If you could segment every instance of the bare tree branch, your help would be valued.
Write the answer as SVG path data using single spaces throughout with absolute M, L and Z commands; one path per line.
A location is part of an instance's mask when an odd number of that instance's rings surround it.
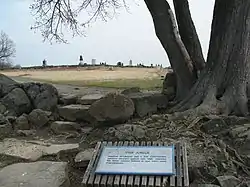
M 66 39 L 64 38 L 63 29 L 68 29 L 73 32 L 73 36 L 80 35 L 84 35 L 84 29 L 91 23 L 98 19 L 102 19 L 103 21 L 107 21 L 107 19 L 112 19 L 116 13 L 116 10 L 122 7 L 125 7 L 127 11 L 129 10 L 125 0 L 34 0 L 30 7 L 32 14 L 36 18 L 35 24 L 30 29 L 40 29 L 44 40 L 49 40 L 51 43 L 54 39 L 57 42 L 62 42 L 67 43 Z

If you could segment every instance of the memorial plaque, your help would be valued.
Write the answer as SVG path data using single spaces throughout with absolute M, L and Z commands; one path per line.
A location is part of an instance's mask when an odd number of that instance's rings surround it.
M 95 172 L 97 174 L 130 174 L 135 175 L 133 174 L 142 175 L 174 175 L 174 146 L 126 146 L 104 146 L 99 159 L 97 165 Z

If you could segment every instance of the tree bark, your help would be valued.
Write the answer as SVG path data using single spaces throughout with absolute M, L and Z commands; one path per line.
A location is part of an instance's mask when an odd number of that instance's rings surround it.
M 182 40 L 194 64 L 195 69 L 201 71 L 205 66 L 205 60 L 203 56 L 201 45 L 191 16 L 188 0 L 173 0 L 175 11 L 177 21 L 180 34 Z
M 193 66 L 193 63 L 180 37 L 175 19 L 171 9 L 167 1 L 165 0 L 144 0 L 151 15 L 153 19 L 156 34 L 167 54 L 169 58 L 171 66 L 176 74 L 177 83 L 177 87 L 176 100 L 182 100 L 188 93 L 195 82 L 196 78 Z
M 250 68 L 250 1 L 242 0 L 229 0 L 225 1 L 221 0 L 216 0 L 215 3 L 211 34 L 210 43 L 207 62 L 207 66 L 201 76 L 191 90 L 187 97 L 173 108 L 173 111 L 178 111 L 177 115 L 194 115 L 194 113 L 198 115 L 209 114 L 223 114 L 227 115 L 233 113 L 244 116 L 248 114 L 247 99 L 246 91 L 247 81 L 249 80 Z

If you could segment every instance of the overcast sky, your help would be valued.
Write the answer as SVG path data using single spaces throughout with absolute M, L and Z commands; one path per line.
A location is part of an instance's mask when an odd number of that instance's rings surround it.
M 99 21 L 94 24 L 88 29 L 86 37 L 79 37 L 69 40 L 70 44 L 59 44 L 53 43 L 53 46 L 47 42 L 43 43 L 43 39 L 39 31 L 35 32 L 30 30 L 30 26 L 34 23 L 34 18 L 31 16 L 29 8 L 30 0 L 1 0 L 0 5 L 0 29 L 7 33 L 13 39 L 16 44 L 17 53 L 13 63 L 17 64 L 21 64 L 22 66 L 41 65 L 44 58 L 47 60 L 48 64 L 58 65 L 61 64 L 79 64 L 79 55 L 82 54 L 85 60 L 90 63 L 92 58 L 96 58 L 97 62 L 104 61 L 110 64 L 115 64 L 120 61 L 127 65 L 131 58 L 134 64 L 138 63 L 151 64 L 162 64 L 167 67 L 169 64 L 167 57 L 160 43 L 155 35 L 151 17 L 143 1 L 139 1 L 139 5 L 133 4 L 130 7 L 130 14 L 125 11 L 120 12 L 116 19 L 111 20 L 106 23 Z M 207 54 L 214 0 L 189 0 L 192 17 L 196 26 L 197 31 L 201 41 L 204 55 Z M 170 2 L 172 6 L 172 0 Z

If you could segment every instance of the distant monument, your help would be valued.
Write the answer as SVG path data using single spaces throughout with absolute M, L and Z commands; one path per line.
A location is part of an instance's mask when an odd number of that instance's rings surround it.
M 83 65 L 83 56 L 81 54 L 79 60 L 80 61 L 79 65 Z
M 91 60 L 93 67 L 96 63 L 96 59 L 92 59 L 92 62 Z
M 42 66 L 45 67 L 47 66 L 47 62 L 45 58 L 42 62 Z
M 129 60 L 129 66 L 134 66 L 132 64 L 132 60 Z

